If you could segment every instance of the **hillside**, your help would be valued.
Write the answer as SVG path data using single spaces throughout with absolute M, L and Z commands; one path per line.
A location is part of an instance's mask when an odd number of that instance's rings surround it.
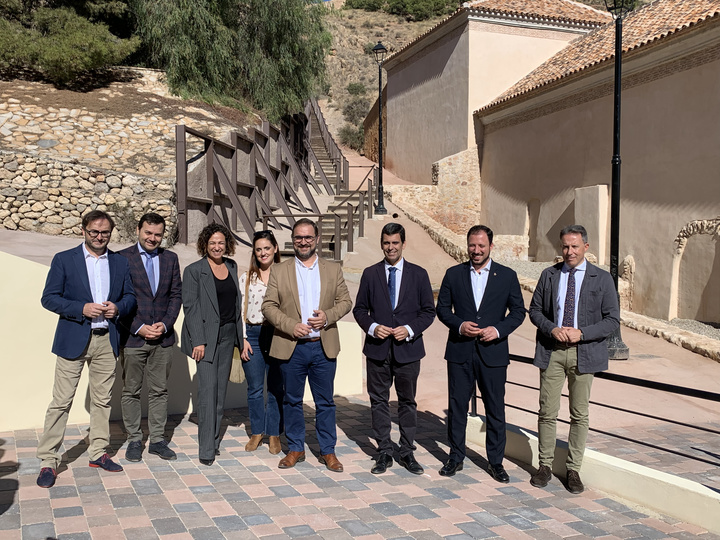
M 384 13 L 342 8 L 342 0 L 333 0 L 326 20 L 327 26 L 333 37 L 332 49 L 326 60 L 327 74 L 327 104 L 323 109 L 330 130 L 337 140 L 339 130 L 345 122 L 342 110 L 354 99 L 347 90 L 348 84 L 359 83 L 365 87 L 365 116 L 376 99 L 378 92 L 378 67 L 370 50 L 378 41 L 382 41 L 390 53 L 397 51 L 408 43 L 440 22 L 445 17 L 439 17 L 419 22 L 407 21 L 402 17 Z M 584 0 L 583 3 L 604 11 L 605 5 L 603 0 Z M 645 4 L 649 0 L 638 0 L 638 4 Z M 383 85 L 385 82 L 385 73 L 383 73 Z

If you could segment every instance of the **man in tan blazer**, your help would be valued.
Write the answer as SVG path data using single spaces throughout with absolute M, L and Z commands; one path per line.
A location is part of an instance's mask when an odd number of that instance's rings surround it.
M 270 355 L 280 360 L 285 388 L 284 407 L 285 431 L 288 443 L 288 454 L 279 462 L 279 468 L 293 468 L 297 462 L 305 460 L 305 424 L 303 406 L 305 382 L 309 382 L 316 409 L 316 432 L 320 450 L 320 462 L 333 472 L 343 472 L 343 467 L 335 455 L 336 435 L 334 392 L 334 380 L 336 369 L 336 359 L 340 349 L 337 321 L 350 311 L 352 304 L 339 264 L 322 259 L 317 255 L 318 227 L 313 221 L 303 218 L 294 223 L 292 235 L 295 258 L 273 265 L 262 307 L 263 316 L 275 327 Z

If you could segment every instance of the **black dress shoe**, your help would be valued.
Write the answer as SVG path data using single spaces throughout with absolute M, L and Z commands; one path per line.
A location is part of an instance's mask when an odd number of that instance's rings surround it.
M 220 455 L 220 451 L 219 449 L 215 449 L 215 455 L 218 456 Z
M 210 466 L 213 465 L 214 461 L 214 459 L 204 459 L 200 458 L 199 461 L 202 464 L 206 466 Z
M 377 458 L 375 463 L 371 469 L 371 474 L 382 474 L 386 472 L 387 468 L 392 467 L 393 463 L 393 458 L 389 454 L 382 452 Z
M 488 472 L 491 477 L 497 481 L 501 483 L 509 483 L 510 479 L 502 464 L 497 465 L 488 465 Z
M 438 473 L 442 476 L 453 476 L 457 471 L 461 471 L 463 468 L 463 462 L 458 462 L 450 458 L 443 466 Z
M 411 453 L 406 456 L 402 456 L 398 459 L 398 463 L 402 466 L 407 470 L 413 474 L 420 475 L 424 473 L 423 467 L 417 462 L 412 453 Z

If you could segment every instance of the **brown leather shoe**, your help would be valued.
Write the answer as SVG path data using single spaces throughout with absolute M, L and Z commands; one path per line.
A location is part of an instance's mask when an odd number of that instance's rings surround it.
M 570 493 L 575 494 L 581 494 L 584 490 L 584 486 L 581 480 L 578 472 L 573 470 L 567 470 L 567 488 Z
M 245 451 L 252 452 L 256 450 L 262 443 L 263 438 L 263 434 L 256 435 L 252 435 L 249 440 L 245 447 Z
M 344 468 L 343 466 L 334 453 L 330 454 L 322 455 L 319 458 L 320 463 L 324 463 L 327 469 L 333 472 L 343 472 Z
M 281 453 L 281 442 L 279 436 L 270 436 L 268 446 L 269 452 L 274 455 Z
M 295 466 L 297 462 L 305 461 L 305 451 L 289 451 L 285 457 L 280 460 L 278 467 L 284 469 L 291 468 Z
M 531 476 L 530 483 L 534 486 L 540 488 L 546 487 L 552 478 L 552 472 L 550 467 L 546 465 L 540 465 L 536 473 Z

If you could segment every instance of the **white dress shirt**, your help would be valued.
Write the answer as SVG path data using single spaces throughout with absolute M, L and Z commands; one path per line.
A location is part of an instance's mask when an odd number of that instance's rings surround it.
M 107 249 L 104 254 L 97 257 L 88 251 L 83 242 L 82 246 L 90 288 L 94 303 L 101 304 L 107 301 L 109 295 L 110 283 L 109 262 Z M 92 319 L 91 328 L 108 328 L 108 323 L 103 314 Z
M 315 261 L 308 269 L 302 261 L 296 257 L 295 262 L 296 276 L 301 310 L 302 324 L 308 324 L 308 319 L 314 316 L 313 314 L 319 307 L 321 287 L 320 277 L 318 263 L 319 257 L 316 255 Z M 312 339 L 317 338 L 321 335 L 318 330 L 313 329 L 304 339 Z
M 562 268 L 559 282 L 556 309 L 556 324 L 561 327 L 564 315 L 564 307 L 570 268 L 565 263 Z M 578 329 L 578 311 L 580 291 L 585 275 L 587 264 L 587 260 L 583 260 L 583 262 L 576 267 L 576 271 L 574 275 L 575 283 L 575 306 L 573 327 Z
M 481 304 L 487 287 L 487 284 L 492 263 L 492 259 L 489 258 L 486 265 L 477 272 L 470 263 L 470 276 L 474 300 L 475 302 L 476 310 L 479 310 Z M 492 327 L 495 329 L 498 339 L 500 336 L 496 328 Z M 457 332 L 460 333 L 460 328 Z
M 396 270 L 395 275 L 395 294 L 394 305 L 397 306 L 399 301 L 399 297 L 403 271 L 404 263 L 404 258 L 401 258 L 394 266 Z M 391 265 L 386 261 L 384 262 L 385 280 L 385 284 L 387 285 L 389 279 L 390 269 L 393 265 Z M 368 330 L 368 335 L 375 337 L 374 332 L 379 323 L 372 323 Z M 411 340 L 414 336 L 414 332 L 409 325 L 404 325 L 408 332 L 408 336 L 405 341 Z

